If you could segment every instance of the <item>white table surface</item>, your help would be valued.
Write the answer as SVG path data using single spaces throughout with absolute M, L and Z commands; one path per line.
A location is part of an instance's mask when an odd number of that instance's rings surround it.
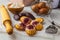
M 17 31 L 14 27 L 14 31 L 12 35 L 9 35 L 6 33 L 4 25 L 2 23 L 2 18 L 0 13 L 0 40 L 60 40 L 60 29 L 58 33 L 54 35 L 45 33 L 45 29 L 47 26 L 51 24 L 44 16 L 43 18 L 45 19 L 44 23 L 45 21 L 44 28 L 42 31 L 37 32 L 37 34 L 33 37 L 28 36 L 25 32 L 19 31 Z M 41 17 L 39 16 L 38 16 L 32 11 L 30 7 L 26 7 L 26 9 L 25 7 L 23 11 L 27 11 L 32 13 L 35 17 Z M 0 0 L 0 5 L 4 4 L 6 7 L 9 1 L 10 0 Z M 11 17 L 12 23 L 13 25 L 17 23 L 18 22 L 13 19 L 13 15 L 10 11 L 9 13 Z M 59 14 L 56 16 L 59 16 L 60 10 L 58 9 L 56 9 L 51 12 L 54 13 Z M 59 23 L 60 21 L 57 20 L 55 21 Z M 59 17 L 58 19 L 60 20 Z

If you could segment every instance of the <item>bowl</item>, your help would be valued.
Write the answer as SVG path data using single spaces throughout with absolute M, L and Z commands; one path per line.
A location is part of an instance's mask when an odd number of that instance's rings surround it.
M 24 8 L 25 7 L 16 7 L 18 8 L 9 7 L 13 4 L 8 4 L 8 6 L 7 6 L 9 10 L 10 11 L 14 14 L 20 13 Z
M 36 4 L 31 6 L 32 11 L 36 13 L 38 15 L 46 15 L 50 14 L 51 10 L 51 5 L 46 2 L 40 2 Z

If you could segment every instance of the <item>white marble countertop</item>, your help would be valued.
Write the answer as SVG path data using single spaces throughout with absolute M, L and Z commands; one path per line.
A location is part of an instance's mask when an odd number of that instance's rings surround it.
M 46 19 L 46 17 L 43 17 L 45 19 L 44 29 L 41 32 L 37 32 L 37 34 L 34 37 L 29 37 L 29 36 L 27 36 L 25 32 L 22 32 L 22 31 L 18 31 L 15 28 L 14 31 L 12 35 L 9 35 L 6 33 L 6 31 L 5 31 L 5 27 L 3 26 L 3 24 L 2 24 L 2 18 L 0 14 L 0 40 L 60 40 L 60 29 L 59 32 L 56 34 L 55 35 L 52 35 L 52 34 L 47 34 L 47 33 L 45 33 L 45 29 L 48 25 L 52 24 Z M 60 10 L 59 9 L 55 9 L 52 11 L 52 14 L 54 14 L 58 16 L 58 18 L 55 16 L 54 21 L 58 22 L 58 24 L 60 24 L 59 22 L 60 22 L 59 20 L 60 20 Z M 40 16 L 38 16 L 32 11 L 31 8 L 28 7 L 24 8 L 25 11 L 31 12 L 32 14 L 34 14 L 35 17 L 40 17 Z M 0 0 L 0 5 L 3 4 L 6 6 L 9 1 L 9 0 Z M 12 20 L 13 24 L 14 25 L 14 22 L 15 24 L 18 23 L 13 19 L 13 17 L 12 18 L 13 14 L 11 12 L 9 12 L 10 16 L 11 16 L 11 20 Z M 56 18 L 57 18 L 57 19 Z M 56 20 L 55 19 L 56 19 Z M 58 20 L 57 20 L 58 19 Z

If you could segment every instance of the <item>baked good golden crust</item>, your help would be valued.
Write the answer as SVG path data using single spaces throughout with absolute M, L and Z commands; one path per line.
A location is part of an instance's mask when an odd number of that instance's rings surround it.
M 36 34 L 36 30 L 35 27 L 31 28 L 26 27 L 25 32 L 30 36 L 32 36 Z M 31 27 L 31 25 L 28 26 Z
M 39 23 L 39 25 L 38 23 L 35 27 L 37 31 L 41 31 L 43 29 L 43 25 Z

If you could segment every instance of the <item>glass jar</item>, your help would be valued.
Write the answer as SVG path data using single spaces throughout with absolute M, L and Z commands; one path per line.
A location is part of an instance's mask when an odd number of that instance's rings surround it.
M 51 2 L 53 1 L 49 0 L 40 0 L 40 2 L 34 5 L 32 5 L 32 10 L 38 15 L 46 15 L 50 13 L 52 8 Z

